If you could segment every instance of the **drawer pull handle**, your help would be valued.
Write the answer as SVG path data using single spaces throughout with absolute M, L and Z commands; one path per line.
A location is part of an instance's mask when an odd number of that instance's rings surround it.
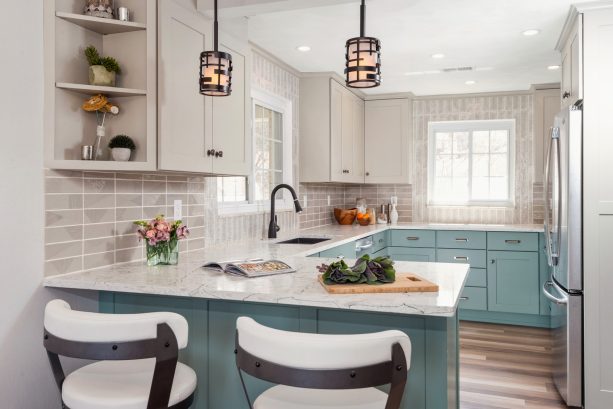
M 454 260 L 458 261 L 462 260 L 460 261 L 468 261 L 469 259 L 469 257 L 465 256 L 454 256 Z
M 406 240 L 412 241 L 416 241 L 419 240 L 419 237 L 411 236 L 407 237 L 406 236 Z
M 455 241 L 458 242 L 468 242 L 468 238 L 455 238 Z
M 459 298 L 461 301 L 467 301 L 471 298 L 464 296 Z
M 521 242 L 521 240 L 505 240 L 505 243 L 510 244 L 520 244 Z

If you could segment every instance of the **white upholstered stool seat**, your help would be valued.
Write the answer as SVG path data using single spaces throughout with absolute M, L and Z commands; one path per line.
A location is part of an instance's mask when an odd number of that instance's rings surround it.
M 298 388 L 289 386 L 279 385 L 271 388 L 260 395 L 254 402 L 254 409 L 384 409 L 388 398 L 387 394 L 375 388 L 370 388 L 347 390 L 327 390 Z
M 65 404 L 71 409 L 146 409 L 147 407 L 155 363 L 155 358 L 148 359 L 121 361 L 102 361 L 87 365 L 69 374 L 64 381 L 62 389 L 62 398 Z M 169 407 L 186 399 L 195 391 L 197 379 L 196 374 L 191 368 L 181 363 L 177 363 L 169 403 Z

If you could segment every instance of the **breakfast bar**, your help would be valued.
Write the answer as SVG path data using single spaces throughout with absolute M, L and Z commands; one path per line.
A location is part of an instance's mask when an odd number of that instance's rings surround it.
M 179 358 L 199 373 L 195 407 L 201 409 L 248 409 L 234 361 L 234 343 L 236 320 L 239 316 L 249 316 L 261 324 L 280 329 L 304 332 L 336 334 L 366 333 L 394 329 L 401 330 L 409 336 L 412 346 L 410 367 L 402 409 L 437 409 L 458 407 L 458 302 L 468 274 L 468 265 L 424 262 L 397 262 L 395 266 L 398 273 L 412 273 L 439 285 L 439 292 L 337 295 L 327 293 L 317 279 L 318 265 L 335 261 L 327 258 L 306 257 L 307 253 L 317 253 L 311 245 L 306 253 L 299 245 L 280 245 L 262 240 L 232 247 L 207 248 L 206 252 L 184 253 L 178 266 L 148 267 L 142 263 L 133 263 L 46 278 L 45 287 L 98 291 L 101 312 L 120 313 L 171 311 L 183 315 L 189 323 L 189 344 Z M 213 256 L 219 260 L 236 260 L 239 254 L 242 258 L 261 257 L 282 260 L 298 270 L 294 273 L 248 279 L 201 268 Z M 247 376 L 245 380 L 250 394 L 256 396 L 272 385 Z M 348 237 L 337 237 L 330 242 L 341 243 Z M 354 230 L 342 236 L 355 236 Z

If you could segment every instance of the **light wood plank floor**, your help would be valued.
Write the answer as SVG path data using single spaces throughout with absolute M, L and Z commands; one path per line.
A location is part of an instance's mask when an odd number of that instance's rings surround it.
M 550 371 L 551 353 L 549 330 L 545 329 L 515 326 L 479 323 L 462 321 L 460 325 L 460 393 L 461 409 L 566 409 L 553 384 Z

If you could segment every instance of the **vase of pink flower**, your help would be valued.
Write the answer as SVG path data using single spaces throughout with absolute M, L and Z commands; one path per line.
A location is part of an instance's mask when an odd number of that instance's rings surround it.
M 159 215 L 154 219 L 150 221 L 146 221 L 142 220 L 133 222 L 139 227 L 137 233 L 140 239 L 146 241 L 147 261 L 148 266 L 165 265 L 174 265 L 178 264 L 179 250 L 179 240 L 186 238 L 189 233 L 188 229 L 180 220 L 172 222 L 166 221 L 163 215 Z

